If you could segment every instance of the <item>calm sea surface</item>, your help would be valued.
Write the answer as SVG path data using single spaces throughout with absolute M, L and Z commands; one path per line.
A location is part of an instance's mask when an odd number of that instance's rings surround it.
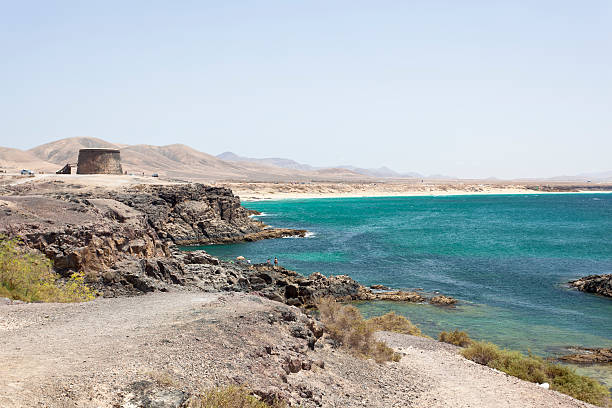
M 612 273 L 612 194 L 574 194 L 570 195 L 516 195 L 326 199 L 249 202 L 245 206 L 265 213 L 260 219 L 271 226 L 307 229 L 313 233 L 312 237 L 300 239 L 281 239 L 229 245 L 205 246 L 208 252 L 225 260 L 241 255 L 258 263 L 277 256 L 281 265 L 306 275 L 318 271 L 326 275 L 347 274 L 365 285 L 380 284 L 403 289 L 421 288 L 428 292 L 438 291 L 463 301 L 456 309 L 447 309 L 426 305 L 407 305 L 387 302 L 365 303 L 358 305 L 365 315 L 377 315 L 393 310 L 408 317 L 430 335 L 436 337 L 440 330 L 465 329 L 474 338 L 493 342 L 506 347 L 548 356 L 560 353 L 568 346 L 612 347 L 612 300 L 571 290 L 565 284 L 568 280 L 592 274 Z M 594 365 L 579 371 L 598 377 L 612 387 L 612 368 Z

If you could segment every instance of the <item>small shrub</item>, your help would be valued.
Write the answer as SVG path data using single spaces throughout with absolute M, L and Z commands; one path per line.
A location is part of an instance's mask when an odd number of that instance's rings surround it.
M 612 406 L 609 389 L 595 380 L 587 377 L 578 375 L 572 368 L 557 364 L 547 363 L 545 372 L 550 381 L 551 388 L 573 397 L 590 403 L 596 405 L 606 406 L 606 401 L 608 406 Z
M 64 302 L 76 302 L 92 300 L 95 296 L 95 292 L 84 283 L 84 273 L 75 273 L 64 283 L 58 283 L 59 277 L 52 269 L 51 261 L 41 254 L 37 253 L 31 253 L 19 246 L 18 240 L 0 236 L 0 296 L 23 301 Z
M 495 345 L 491 343 L 483 342 L 474 342 L 469 347 L 462 351 L 462 355 L 466 358 L 471 360 L 479 364 L 486 365 L 498 358 L 500 355 L 501 350 Z
M 325 324 L 325 329 L 329 333 L 330 337 L 339 343 L 350 352 L 362 358 L 373 358 L 376 362 L 397 361 L 401 357 L 384 343 L 376 340 L 374 336 L 375 328 L 364 319 L 358 309 L 349 305 L 341 305 L 331 298 L 323 298 L 318 300 L 316 304 L 319 311 L 321 321 Z
M 398 315 L 394 312 L 390 312 L 384 315 L 371 318 L 367 320 L 368 324 L 376 331 L 388 331 L 418 336 L 423 336 L 420 329 L 404 316 Z
M 589 403 L 604 406 L 609 399 L 609 390 L 593 379 L 576 374 L 574 370 L 569 367 L 551 363 L 532 355 L 526 356 L 517 351 L 503 350 L 491 343 L 472 341 L 471 345 L 462 351 L 464 357 L 476 362 L 499 370 L 516 377 L 527 381 L 539 383 L 548 382 L 552 389 L 566 394 Z
M 465 331 L 460 331 L 456 329 L 452 332 L 449 333 L 444 331 L 440 332 L 439 337 L 439 341 L 451 344 L 462 347 L 466 347 L 472 344 L 472 340 Z
M 234 386 L 220 387 L 207 391 L 198 396 L 190 398 L 184 406 L 187 408 L 285 408 L 288 406 L 281 402 L 276 402 L 269 404 L 260 400 L 254 396 L 243 386 Z

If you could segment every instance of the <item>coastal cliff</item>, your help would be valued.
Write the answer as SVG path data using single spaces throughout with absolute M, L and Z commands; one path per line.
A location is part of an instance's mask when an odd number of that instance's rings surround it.
M 224 243 L 283 237 L 292 235 L 303 236 L 306 231 L 268 228 L 262 223 L 251 218 L 251 213 L 240 205 L 240 201 L 229 189 L 212 187 L 199 184 L 139 185 L 119 190 L 102 189 L 93 191 L 66 189 L 16 191 L 11 195 L 0 196 L 0 235 L 20 238 L 24 244 L 43 253 L 53 261 L 54 269 L 65 278 L 76 272 L 84 272 L 87 282 L 105 297 L 140 294 L 157 291 L 186 290 L 256 292 L 267 298 L 297 306 L 311 306 L 317 298 L 327 296 L 346 301 L 361 300 L 385 300 L 415 302 L 429 301 L 434 304 L 453 305 L 454 299 L 437 296 L 428 298 L 423 293 L 395 291 L 372 291 L 347 276 L 325 276 L 317 272 L 307 277 L 281 267 L 226 262 L 215 258 L 203 251 L 182 251 L 177 245 Z

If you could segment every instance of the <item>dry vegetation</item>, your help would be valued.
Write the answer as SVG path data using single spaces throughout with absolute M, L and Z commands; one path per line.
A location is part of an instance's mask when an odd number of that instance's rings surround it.
M 344 348 L 356 356 L 363 358 L 371 358 L 380 363 L 388 361 L 399 361 L 400 356 L 384 343 L 376 340 L 374 336 L 376 328 L 362 317 L 358 309 L 353 306 L 347 305 L 342 305 L 330 298 L 322 298 L 317 303 L 317 307 L 319 311 L 321 320 L 325 325 L 326 330 L 332 339 L 336 341 Z
M 403 316 L 398 315 L 394 312 L 390 312 L 382 316 L 379 316 L 368 319 L 367 322 L 375 331 L 388 331 L 418 336 L 427 337 L 421 333 L 421 330 L 408 319 Z
M 267 403 L 258 399 L 250 393 L 246 387 L 242 386 L 228 386 L 217 388 L 207 391 L 196 397 L 191 397 L 185 405 L 185 408 L 287 408 L 286 404 L 276 401 L 271 403 Z
M 461 352 L 464 357 L 476 362 L 496 369 L 518 378 L 535 383 L 549 383 L 552 389 L 593 404 L 604 406 L 610 403 L 610 394 L 607 388 L 593 379 L 576 374 L 574 370 L 565 366 L 548 362 L 541 358 L 533 355 L 526 356 L 517 351 L 503 350 L 491 343 L 472 341 L 471 345 Z
M 451 344 L 462 347 L 466 347 L 472 344 L 473 342 L 465 331 L 460 331 L 456 329 L 450 333 L 443 331 L 439 333 L 439 341 Z
M 19 246 L 19 242 L 14 239 L 10 239 L 0 236 L 0 297 L 6 297 L 12 299 L 30 302 L 40 301 L 45 302 L 78 302 L 92 300 L 95 296 L 95 292 L 84 283 L 84 274 L 75 272 L 64 284 L 59 282 L 59 277 L 52 269 L 51 263 L 43 254 L 31 253 Z
M 453 332 L 441 332 L 439 336 L 440 341 L 464 347 L 462 354 L 465 358 L 501 371 L 518 378 L 535 383 L 549 383 L 551 388 L 581 400 L 597 405 L 606 406 L 610 401 L 608 389 L 593 379 L 576 374 L 574 370 L 565 366 L 548 362 L 541 358 L 532 355 L 526 356 L 517 351 L 502 350 L 497 345 L 471 340 L 465 331 L 454 330 Z M 365 320 L 355 307 L 348 305 L 342 305 L 329 298 L 319 299 L 317 305 L 321 319 L 331 337 L 352 353 L 363 358 L 372 358 L 379 362 L 399 360 L 399 356 L 385 344 L 375 339 L 374 332 L 381 330 L 413 335 L 422 335 L 420 330 L 407 319 L 392 312 L 385 315 Z

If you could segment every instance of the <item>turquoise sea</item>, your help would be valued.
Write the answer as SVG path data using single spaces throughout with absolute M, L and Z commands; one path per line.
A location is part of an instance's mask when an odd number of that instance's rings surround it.
M 408 317 L 428 334 L 436 337 L 441 330 L 464 329 L 475 339 L 491 341 L 502 346 L 546 356 L 562 353 L 567 346 L 612 347 L 612 300 L 568 289 L 566 281 L 591 274 L 612 273 L 612 194 L 551 194 L 547 195 L 511 195 L 318 199 L 248 202 L 245 206 L 265 213 L 259 218 L 271 226 L 307 229 L 313 236 L 299 239 L 280 239 L 247 243 L 203 247 L 210 253 L 226 260 L 241 255 L 258 263 L 277 256 L 281 265 L 306 275 L 318 271 L 326 275 L 347 274 L 365 285 L 380 284 L 403 289 L 421 288 L 427 292 L 439 292 L 462 300 L 458 307 L 449 309 L 434 306 L 380 302 L 359 304 L 364 315 L 377 315 L 393 310 Z M 597 377 L 612 387 L 612 366 L 579 367 L 581 372 Z

